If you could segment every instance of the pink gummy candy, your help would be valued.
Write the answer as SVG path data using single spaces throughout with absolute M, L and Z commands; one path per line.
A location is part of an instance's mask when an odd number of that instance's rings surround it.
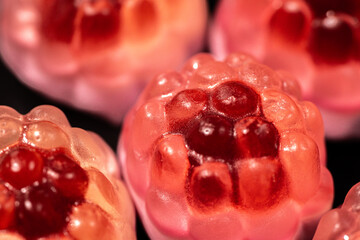
M 313 240 L 360 240 L 360 216 L 359 212 L 360 200 L 360 183 L 358 183 L 352 187 L 346 196 L 345 200 L 342 206 L 336 209 L 331 210 L 322 217 L 320 221 Z
M 19 240 L 32 239 L 51 240 L 55 239 L 64 240 L 76 239 L 81 240 L 116 239 L 130 240 L 136 239 L 135 228 L 135 213 L 130 197 L 124 185 L 119 178 L 119 170 L 115 155 L 106 143 L 96 134 L 77 128 L 71 128 L 64 114 L 57 108 L 50 106 L 42 106 L 35 108 L 26 115 L 21 115 L 11 108 L 0 106 L 0 223 L 0 240 Z
M 190 59 L 181 72 L 170 72 L 159 75 L 149 84 L 125 119 L 122 135 L 118 148 L 122 166 L 129 189 L 147 231 L 152 239 L 207 239 L 268 240 L 273 239 L 284 240 L 303 237 L 314 232 L 314 227 L 321 215 L 331 207 L 333 195 L 332 177 L 325 165 L 325 153 L 323 125 L 319 111 L 312 103 L 299 100 L 299 87 L 296 81 L 283 72 L 276 72 L 247 56 L 240 54 L 233 54 L 227 57 L 224 62 L 215 61 L 209 54 L 199 54 Z
M 120 0 L 0 0 L 0 54 L 15 73 L 24 83 L 50 97 L 79 108 L 103 115 L 115 123 L 119 123 L 146 83 L 157 73 L 178 67 L 187 58 L 201 48 L 206 25 L 207 9 L 205 0 L 132 0 L 126 1 Z
M 360 63 L 360 27 L 358 23 L 360 18 L 360 1 L 356 0 L 256 0 L 252 1 L 244 0 L 222 0 L 219 5 L 214 23 L 212 27 L 210 42 L 212 52 L 221 58 L 234 51 L 243 51 L 254 56 L 259 60 L 275 69 L 286 70 L 299 79 L 304 98 L 312 101 L 319 107 L 323 115 L 326 135 L 333 138 L 340 138 L 352 135 L 360 135 L 359 123 L 360 119 Z

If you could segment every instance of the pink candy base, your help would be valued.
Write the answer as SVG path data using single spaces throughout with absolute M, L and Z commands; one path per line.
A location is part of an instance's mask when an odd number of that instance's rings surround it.
M 298 229 L 291 229 L 287 237 L 283 236 L 280 240 L 298 240 L 309 239 L 309 236 L 313 236 L 316 229 L 317 224 L 324 212 L 332 206 L 332 200 L 327 197 L 328 193 L 333 191 L 333 186 L 331 174 L 326 168 L 322 168 L 323 172 L 321 177 L 322 181 L 319 192 L 308 202 L 303 210 L 299 219 L 294 221 L 294 227 Z M 165 230 L 167 233 L 161 232 L 158 227 L 153 222 L 147 212 L 145 201 L 137 194 L 131 185 L 127 171 L 126 152 L 123 144 L 123 140 L 121 138 L 118 150 L 122 170 L 122 174 L 128 186 L 128 189 L 148 235 L 151 239 L 162 240 L 174 240 L 178 239 L 187 240 L 199 239 L 191 233 L 188 225 L 181 229 L 177 229 L 172 228 L 169 234 L 169 229 Z M 258 236 L 248 237 L 242 238 L 241 229 L 233 231 L 236 234 L 229 234 L 231 235 L 223 240 L 231 240 L 235 239 L 240 240 L 265 240 L 264 236 Z M 297 211 L 293 202 L 289 202 L 283 206 L 289 210 Z M 218 239 L 218 235 L 211 239 L 211 236 L 205 236 L 209 240 L 214 240 Z M 207 231 L 211 233 L 211 229 Z M 311 217 L 304 217 L 307 215 Z M 204 237 L 202 233 L 199 234 Z M 328 199 L 325 202 L 324 199 Z M 271 235 L 269 239 L 272 239 Z
M 122 175 L 126 182 L 128 186 L 128 190 L 131 196 L 137 210 L 138 214 L 139 214 L 142 221 L 141 221 L 148 234 L 152 239 L 163 240 L 170 240 L 175 238 L 170 238 L 168 237 L 164 234 L 160 232 L 157 228 L 151 221 L 149 218 L 148 214 L 146 214 L 146 210 L 145 203 L 136 193 L 131 186 L 129 182 L 129 178 L 126 169 L 127 169 L 126 158 L 126 152 L 124 149 L 122 142 L 122 138 L 119 145 L 121 147 L 117 150 L 119 150 L 120 161 L 122 169 Z M 185 240 L 187 240 L 184 238 L 180 238 Z

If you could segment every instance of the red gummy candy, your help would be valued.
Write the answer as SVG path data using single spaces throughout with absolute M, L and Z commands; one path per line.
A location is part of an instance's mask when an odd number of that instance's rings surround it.
M 319 111 L 313 104 L 299 99 L 299 86 L 283 72 L 276 72 L 243 54 L 233 54 L 227 57 L 224 62 L 216 61 L 208 54 L 199 54 L 190 59 L 180 73 L 174 72 L 159 75 L 147 87 L 136 104 L 127 115 L 118 148 L 125 178 L 145 226 L 152 239 L 250 239 L 254 240 L 291 239 L 304 237 L 302 229 L 313 229 L 321 214 L 331 208 L 333 192 L 332 178 L 325 166 L 325 154 L 323 124 Z
M 357 78 L 360 74 L 360 27 L 358 23 L 360 19 L 360 2 L 356 0 L 335 0 L 331 1 L 321 0 L 256 0 L 252 1 L 242 0 L 222 0 L 219 4 L 210 35 L 210 49 L 218 57 L 224 57 L 231 52 L 242 51 L 252 55 L 262 62 L 274 68 L 288 71 L 298 78 L 305 98 L 315 103 L 320 109 L 324 118 L 325 131 L 327 136 L 335 138 L 346 137 L 352 135 L 360 135 L 360 131 L 358 128 L 360 104 L 360 82 Z
M 84 240 L 107 239 L 135 239 L 135 218 L 132 203 L 123 183 L 119 179 L 119 170 L 117 166 L 115 155 L 102 139 L 93 133 L 89 133 L 80 129 L 71 127 L 63 113 L 57 108 L 50 106 L 42 106 L 35 108 L 25 116 L 8 107 L 0 106 L 0 216 L 0 239 L 22 240 L 42 239 L 46 240 L 57 239 L 69 240 L 74 239 Z
M 359 213 L 360 199 L 360 183 L 355 184 L 347 194 L 343 204 L 341 207 L 332 210 L 323 215 L 320 221 L 313 239 L 316 240 L 341 239 L 352 240 L 356 240 L 360 238 L 360 229 L 359 224 L 360 217 Z
M 105 117 L 118 125 L 126 112 L 135 101 L 147 82 L 156 74 L 165 70 L 179 67 L 187 58 L 203 47 L 207 16 L 206 0 L 126 0 L 0 0 L 0 55 L 23 83 L 52 98 L 78 108 L 93 112 Z

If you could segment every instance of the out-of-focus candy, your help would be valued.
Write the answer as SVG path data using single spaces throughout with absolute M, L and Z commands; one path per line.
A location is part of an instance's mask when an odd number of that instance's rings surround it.
M 178 67 L 188 57 L 201 48 L 206 25 L 207 9 L 205 0 L 71 0 L 1 0 L 0 5 L 0 53 L 9 66 L 24 83 L 48 96 L 76 107 L 100 114 L 117 123 L 121 121 L 124 114 L 135 100 L 147 81 L 157 73 Z
M 227 57 L 224 62 L 217 62 L 208 54 L 199 54 L 190 59 L 181 72 L 170 72 L 157 76 L 147 87 L 136 104 L 126 117 L 118 150 L 126 181 L 144 224 L 151 238 L 156 239 L 229 239 L 246 240 L 294 239 L 312 235 L 320 215 L 331 207 L 333 195 L 332 177 L 325 166 L 325 154 L 323 124 L 319 111 L 312 103 L 299 100 L 299 85 L 283 73 L 278 73 L 242 54 L 233 54 Z
M 359 212 L 360 208 L 360 183 L 358 183 L 352 187 L 346 196 L 346 197 L 342 206 L 338 208 L 332 210 L 325 214 L 321 219 L 317 228 L 314 238 L 314 240 L 356 240 L 360 239 L 360 216 Z
M 290 72 L 299 79 L 305 99 L 309 99 L 319 107 L 323 115 L 326 136 L 334 138 L 340 138 L 352 135 L 360 135 L 360 83 L 359 79 L 360 73 L 360 2 L 356 0 L 256 0 L 252 1 L 242 0 L 221 0 L 211 32 L 210 43 L 212 52 L 218 56 L 222 57 L 234 51 L 243 51 L 254 56 L 262 62 L 276 69 L 283 69 Z
M 35 108 L 26 115 L 21 115 L 9 107 L 0 106 L 0 239 L 12 239 L 16 240 L 35 239 L 47 240 L 56 239 L 77 239 L 81 240 L 118 239 L 135 239 L 135 221 L 134 210 L 128 193 L 124 185 L 119 179 L 119 171 L 114 153 L 98 135 L 76 128 L 71 128 L 64 114 L 57 108 L 50 106 L 42 106 Z

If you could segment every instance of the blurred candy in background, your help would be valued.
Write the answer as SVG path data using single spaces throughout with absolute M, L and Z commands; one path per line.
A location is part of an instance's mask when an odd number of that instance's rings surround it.
M 356 0 L 329 1 L 325 0 L 256 0 L 252 1 L 242 0 L 221 0 L 217 10 L 210 36 L 211 51 L 220 58 L 233 51 L 243 51 L 252 55 L 262 62 L 276 69 L 287 70 L 297 77 L 302 88 L 303 96 L 317 104 L 323 115 L 325 123 L 326 136 L 333 138 L 342 138 L 360 134 L 360 27 L 359 23 L 360 13 L 360 1 Z
M 347 240 L 356 240 L 360 238 L 360 228 L 359 224 L 360 218 L 359 214 L 360 198 L 360 183 L 358 183 L 352 187 L 346 196 L 343 205 L 340 207 L 330 211 L 323 216 L 320 221 L 313 240 L 317 240 L 342 239 Z
M 205 0 L 135 0 L 131 1 L 109 0 L 94 1 L 54 0 L 1 0 L 0 5 L 0 53 L 6 62 L 22 82 L 50 97 L 78 108 L 87 110 L 102 115 L 116 123 L 120 123 L 124 114 L 135 100 L 147 81 L 151 79 L 156 73 L 179 67 L 185 59 L 202 48 L 207 20 L 207 8 Z

